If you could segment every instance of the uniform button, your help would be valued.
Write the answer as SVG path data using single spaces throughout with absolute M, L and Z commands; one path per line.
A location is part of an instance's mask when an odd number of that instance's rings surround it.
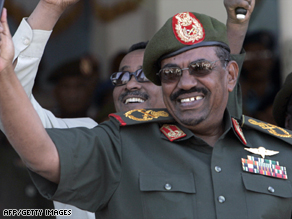
M 215 166 L 215 171 L 219 173 L 219 171 L 220 173 L 222 169 L 220 168 L 222 167 L 217 166 Z
M 27 38 L 24 38 L 23 40 L 23 44 L 28 45 L 30 42 L 31 41 Z
M 172 186 L 168 183 L 166 184 L 165 184 L 164 188 L 167 190 L 171 190 L 172 188 Z
M 225 197 L 223 196 L 219 196 L 218 199 L 219 203 L 224 203 L 225 201 Z
M 273 187 L 269 186 L 268 189 L 269 192 L 274 193 L 275 191 Z

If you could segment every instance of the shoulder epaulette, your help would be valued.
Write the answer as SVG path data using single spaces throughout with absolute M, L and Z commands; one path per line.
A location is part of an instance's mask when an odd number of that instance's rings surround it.
M 156 109 L 136 109 L 124 112 L 115 113 L 109 114 L 109 117 L 114 119 L 122 126 L 132 125 L 145 123 L 154 122 L 174 122 L 173 118 L 166 109 L 160 109 L 154 108 Z
M 280 139 L 290 144 L 292 144 L 292 133 L 291 131 L 272 124 L 246 116 L 243 115 L 242 118 L 241 123 L 241 127 L 249 128 L 258 130 L 258 131 L 271 135 Z

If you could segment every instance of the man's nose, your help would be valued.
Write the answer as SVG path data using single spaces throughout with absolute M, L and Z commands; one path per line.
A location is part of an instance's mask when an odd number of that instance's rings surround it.
M 129 90 L 137 90 L 141 89 L 141 83 L 137 81 L 135 77 L 132 75 L 129 81 L 126 85 L 126 88 Z
M 184 70 L 180 78 L 179 77 L 179 81 L 177 85 L 177 86 L 179 89 L 188 90 L 192 88 L 198 84 L 197 78 L 193 75 L 190 74 L 188 69 L 182 69 Z

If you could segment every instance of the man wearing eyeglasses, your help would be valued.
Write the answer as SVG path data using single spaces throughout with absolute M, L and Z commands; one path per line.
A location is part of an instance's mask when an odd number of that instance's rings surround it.
M 176 14 L 156 33 L 147 46 L 144 57 L 143 67 L 146 77 L 154 83 L 162 86 L 163 97 L 166 107 L 186 136 L 172 140 L 182 147 L 181 141 L 188 136 L 189 145 L 194 151 L 194 159 L 198 159 L 199 163 L 183 160 L 187 163 L 197 167 L 194 176 L 196 199 L 197 206 L 200 210 L 195 212 L 205 218 L 291 218 L 292 196 L 288 175 L 292 174 L 291 170 L 292 162 L 287 162 L 292 154 L 291 144 L 292 140 L 292 132 L 246 116 L 236 119 L 231 116 L 226 108 L 229 94 L 236 85 L 238 70 L 237 64 L 230 59 L 228 42 L 214 21 L 201 14 L 187 12 Z M 188 30 L 195 27 L 197 32 L 189 35 Z M 178 185 L 174 180 L 168 185 Z M 212 35 L 209 28 L 216 29 Z M 275 187 L 281 188 L 277 194 Z M 285 195 L 279 193 L 285 191 Z M 205 203 L 211 203 L 208 207 Z M 256 203 L 262 204 L 256 207 Z M 277 168 L 282 171 L 277 172 Z M 158 208 L 163 206 L 158 204 Z
M 110 78 L 112 82 L 115 87 L 113 91 L 113 97 L 116 111 L 119 112 L 126 111 L 134 109 L 151 108 L 165 108 L 162 98 L 161 87 L 155 85 L 146 78 L 144 74 L 142 69 L 142 65 L 144 54 L 145 48 L 147 44 L 146 42 L 140 42 L 142 43 L 135 44 L 130 48 L 128 53 L 123 59 L 120 64 L 120 71 L 112 74 Z
M 164 102 L 162 100 L 161 86 L 157 86 L 147 79 L 142 69 L 142 63 L 147 42 L 142 42 L 133 45 L 129 50 L 127 55 L 125 56 L 120 65 L 120 71 L 112 74 L 110 78 L 112 82 L 115 87 L 113 93 L 115 108 L 117 112 L 127 111 L 135 109 L 148 108 L 165 108 Z M 229 105 L 232 115 L 240 117 L 241 113 L 241 94 L 240 89 L 238 84 L 235 92 L 233 92 L 229 101 Z M 236 60 L 241 66 L 243 61 L 244 55 L 233 55 L 232 58 Z M 239 42 L 234 49 L 233 47 L 234 51 L 239 53 L 241 46 Z M 231 39 L 239 39 L 234 37 Z
M 145 51 L 143 69 L 147 78 L 153 82 L 162 85 L 162 93 L 167 110 L 158 109 L 136 110 L 111 115 L 111 120 L 93 128 L 55 129 L 45 130 L 13 74 L 13 69 L 11 65 L 12 53 L 8 27 L 4 11 L 2 19 L 4 29 L 1 35 L 0 74 L 0 106 L 1 118 L 8 137 L 29 168 L 31 176 L 43 195 L 49 198 L 72 204 L 96 213 L 101 218 L 271 218 L 290 218 L 292 205 L 291 179 L 287 176 L 292 174 L 291 132 L 267 128 L 265 123 L 245 116 L 240 120 L 231 117 L 226 107 L 229 93 L 236 86 L 238 71 L 238 64 L 229 58 L 229 47 L 225 25 L 208 16 L 190 12 L 179 13 L 169 19 L 150 41 Z M 26 125 L 30 127 L 35 133 L 25 129 Z M 23 108 L 15 107 L 18 103 Z

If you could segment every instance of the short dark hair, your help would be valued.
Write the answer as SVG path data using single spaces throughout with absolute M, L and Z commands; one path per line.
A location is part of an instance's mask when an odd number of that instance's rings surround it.
M 127 54 L 136 50 L 143 49 L 145 49 L 148 43 L 148 41 L 144 42 L 141 42 L 133 44 L 129 49 L 127 53 Z

